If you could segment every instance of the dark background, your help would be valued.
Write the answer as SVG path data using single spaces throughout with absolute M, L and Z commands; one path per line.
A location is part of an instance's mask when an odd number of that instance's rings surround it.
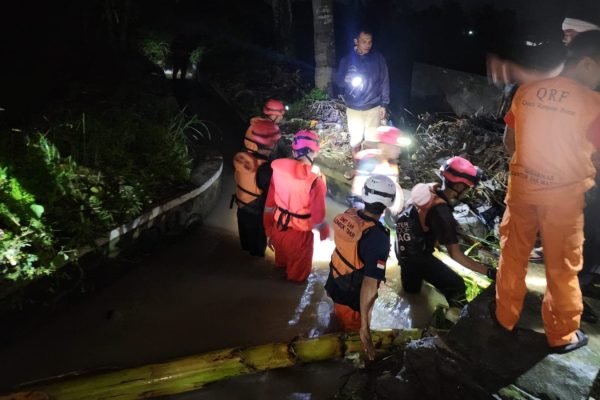
M 10 9 L 2 13 L 1 27 L 2 61 L 0 68 L 0 107 L 7 109 L 3 116 L 18 115 L 23 118 L 30 112 L 43 109 L 50 102 L 61 97 L 70 82 L 80 79 L 99 80 L 124 79 L 125 74 L 120 72 L 124 63 L 132 61 L 137 41 L 142 35 L 159 31 L 182 35 L 195 44 L 201 43 L 211 50 L 203 65 L 206 74 L 238 68 L 260 68 L 261 63 L 280 64 L 299 69 L 306 81 L 311 83 L 314 63 L 312 36 L 312 10 L 310 1 L 293 1 L 293 55 L 284 56 L 277 48 L 277 39 L 274 34 L 272 9 L 267 1 L 249 0 L 196 1 L 190 0 L 131 0 L 127 38 L 122 41 L 109 36 L 105 11 L 106 0 L 75 1 L 71 0 L 42 1 L 30 0 L 10 3 Z M 575 0 L 482 1 L 478 0 L 449 1 L 349 0 L 334 2 L 337 59 L 352 49 L 352 38 L 357 27 L 367 25 L 375 32 L 375 47 L 385 55 L 390 69 L 392 88 L 392 102 L 405 103 L 408 92 L 412 62 L 417 61 L 485 75 L 485 54 L 494 52 L 533 66 L 553 65 L 562 55 L 561 23 L 568 10 L 585 7 L 592 20 L 600 18 L 600 1 L 590 0 L 588 4 Z M 151 70 L 138 59 L 136 67 Z M 541 45 L 534 47 L 524 45 L 526 41 Z M 117 4 L 125 4 L 125 0 L 111 0 Z

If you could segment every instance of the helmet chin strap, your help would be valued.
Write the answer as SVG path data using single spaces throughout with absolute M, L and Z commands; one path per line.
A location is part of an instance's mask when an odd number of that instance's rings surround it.
M 311 166 L 315 163 L 314 162 L 312 158 L 308 155 L 309 153 L 310 152 L 300 151 L 296 151 L 297 156 L 294 157 L 294 159 L 299 160 L 303 157 L 307 159 L 310 162 Z

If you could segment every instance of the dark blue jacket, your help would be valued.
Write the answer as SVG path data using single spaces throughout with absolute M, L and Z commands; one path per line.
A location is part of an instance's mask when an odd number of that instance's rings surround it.
M 379 106 L 387 107 L 389 104 L 389 78 L 387 66 L 384 57 L 377 51 L 372 50 L 368 53 L 361 56 L 353 51 L 341 59 L 336 76 L 336 83 L 342 91 L 345 103 L 347 107 L 358 110 L 367 110 Z M 358 87 L 353 87 L 350 82 L 354 76 L 361 76 L 362 82 Z

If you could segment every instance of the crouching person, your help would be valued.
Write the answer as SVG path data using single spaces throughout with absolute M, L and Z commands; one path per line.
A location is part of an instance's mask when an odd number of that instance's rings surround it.
M 275 253 L 275 265 L 286 268 L 287 280 L 301 282 L 305 281 L 311 272 L 313 251 L 313 229 L 317 229 L 320 234 L 320 239 L 324 241 L 329 235 L 329 228 L 325 219 L 325 207 L 326 185 L 325 180 L 313 162 L 320 149 L 318 135 L 311 131 L 304 130 L 296 133 L 292 143 L 293 159 L 284 158 L 272 161 L 272 176 L 266 204 L 264 218 L 266 234 L 269 238 L 269 243 Z
M 396 184 L 388 177 L 381 175 L 373 175 L 366 180 L 363 190 L 364 209 L 350 208 L 343 213 L 336 216 L 334 220 L 334 238 L 336 247 L 331 259 L 329 276 L 324 288 L 335 304 L 335 313 L 344 330 L 349 331 L 358 331 L 365 350 L 370 359 L 374 359 L 374 349 L 370 334 L 370 322 L 371 314 L 377 295 L 379 283 L 385 280 L 386 263 L 390 250 L 390 232 L 379 221 L 385 209 L 393 204 L 396 197 Z
M 465 267 L 495 279 L 495 269 L 479 263 L 465 255 L 460 249 L 457 232 L 457 224 L 452 212 L 452 206 L 465 195 L 468 190 L 478 184 L 482 174 L 480 170 L 463 157 L 452 157 L 443 164 L 440 170 L 443 184 L 441 188 L 436 184 L 418 184 L 412 189 L 410 202 L 398 218 L 396 226 L 397 238 L 395 249 L 400 266 L 402 287 L 406 293 L 419 293 L 423 282 L 428 282 L 443 294 L 451 307 L 463 307 L 466 302 L 466 287 L 462 277 L 433 255 L 436 242 L 445 246 L 451 258 Z

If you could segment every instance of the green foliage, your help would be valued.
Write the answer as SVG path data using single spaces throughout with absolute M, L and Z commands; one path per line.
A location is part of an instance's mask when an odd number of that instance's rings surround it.
M 322 90 L 317 88 L 314 88 L 304 95 L 300 100 L 296 101 L 289 105 L 289 110 L 286 115 L 286 118 L 290 119 L 293 118 L 299 118 L 303 117 L 307 108 L 316 101 L 323 101 L 328 100 L 327 93 Z
M 190 53 L 189 60 L 192 65 L 197 65 L 202 59 L 205 53 L 205 48 L 201 46 L 197 47 Z
M 168 106 L 152 104 L 153 99 L 149 96 L 143 106 L 132 104 L 120 107 L 110 107 L 76 117 L 67 117 L 65 122 L 57 125 L 43 134 L 36 133 L 15 135 L 7 133 L 0 138 L 0 243 L 0 299 L 4 296 L 8 286 L 20 285 L 41 276 L 51 274 L 68 259 L 76 256 L 74 249 L 89 245 L 115 227 L 132 219 L 153 205 L 173 195 L 173 187 L 177 187 L 189 180 L 192 162 L 188 152 L 186 130 L 200 132 L 197 119 Z M 153 114 L 143 108 L 155 106 Z
M 152 62 L 160 66 L 166 65 L 170 52 L 170 47 L 167 41 L 159 38 L 153 37 L 149 37 L 142 40 L 140 47 L 142 54 L 146 57 Z
M 10 175 L 8 167 L 0 167 L 0 297 L 7 288 L 6 281 L 28 281 L 51 273 L 68 259 L 67 253 L 57 247 L 55 238 L 52 232 L 45 224 L 43 219 L 44 207 L 36 203 L 35 197 L 23 187 L 15 177 Z

